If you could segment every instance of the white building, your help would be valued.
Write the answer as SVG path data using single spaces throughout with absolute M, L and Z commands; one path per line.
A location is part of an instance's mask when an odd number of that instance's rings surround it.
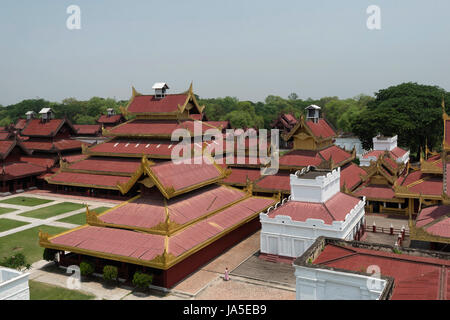
M 360 166 L 370 166 L 370 161 L 377 161 L 378 158 L 387 151 L 390 157 L 400 164 L 408 164 L 409 160 L 410 151 L 405 150 L 397 146 L 398 136 L 386 137 L 379 135 L 373 138 L 373 150 L 365 153 L 359 156 Z
M 309 167 L 290 175 L 291 196 L 280 203 L 273 209 L 269 208 L 267 212 L 260 214 L 260 221 L 262 225 L 260 240 L 260 251 L 262 255 L 275 255 L 281 258 L 295 258 L 303 254 L 314 242 L 319 236 L 323 236 L 350 240 L 359 239 L 363 234 L 365 197 L 363 200 L 340 192 L 340 168 L 332 171 L 326 170 L 319 170 Z
M 340 136 L 335 139 L 335 140 L 334 144 L 350 152 L 355 148 L 356 152 L 356 156 L 359 158 L 366 150 L 363 149 L 362 144 L 362 143 L 358 137 L 350 136 Z
M 20 272 L 16 270 L 2 267 L 0 267 L 0 300 L 29 300 L 30 298 L 29 287 L 28 282 L 29 278 L 29 274 Z

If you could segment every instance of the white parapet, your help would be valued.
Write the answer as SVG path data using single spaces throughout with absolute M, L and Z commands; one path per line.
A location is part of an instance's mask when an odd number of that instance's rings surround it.
M 340 167 L 331 172 L 311 179 L 299 177 L 295 174 L 290 174 L 291 196 L 291 201 L 297 201 L 323 203 L 325 202 L 340 191 Z
M 397 144 L 398 136 L 396 135 L 392 137 L 382 137 L 378 135 L 379 136 L 374 137 L 373 140 L 373 150 L 381 150 L 381 151 L 385 150 L 390 151 L 396 148 Z
M 29 286 L 28 282 L 29 278 L 29 274 L 25 273 L 12 269 L 0 267 L 0 300 L 30 300 Z

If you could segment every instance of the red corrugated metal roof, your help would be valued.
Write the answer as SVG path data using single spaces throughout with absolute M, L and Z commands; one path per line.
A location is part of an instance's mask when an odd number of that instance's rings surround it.
M 364 271 L 370 266 L 375 265 L 379 267 L 382 275 L 389 276 L 394 278 L 394 287 L 391 299 L 396 300 L 426 300 L 449 299 L 447 290 L 450 261 L 436 258 L 421 257 L 405 254 L 399 254 L 347 246 L 345 248 L 332 244 L 327 244 L 322 252 L 313 263 L 330 267 L 359 272 Z M 440 285 L 444 282 L 444 286 Z
M 87 226 L 59 236 L 51 240 L 52 243 L 67 246 L 76 247 L 80 249 L 90 250 L 99 252 L 115 254 L 128 257 L 132 257 L 148 261 L 154 259 L 156 256 L 161 255 L 164 249 L 164 237 L 156 235 L 142 233 L 125 230 Z
M 104 175 L 91 174 L 83 173 L 61 172 L 54 174 L 50 179 L 50 181 L 54 182 L 72 184 L 80 184 L 93 186 L 116 187 L 117 183 L 125 183 L 131 178 L 129 177 L 120 176 Z
M 76 162 L 70 165 L 70 169 L 78 170 L 95 171 L 101 172 L 105 171 L 110 172 L 114 172 L 131 174 L 135 172 L 141 164 L 141 159 L 122 159 L 96 157 L 92 157 L 87 159 Z
M 240 190 L 222 186 L 213 185 L 209 187 L 198 190 L 167 200 L 167 205 L 169 217 L 172 222 L 182 225 L 208 214 L 245 197 L 247 194 Z M 110 211 L 105 214 L 100 216 L 99 219 L 107 223 L 134 227 L 147 228 L 152 228 L 165 221 L 166 217 L 165 202 L 159 191 L 152 194 L 143 196 L 131 202 Z
M 135 96 L 134 98 L 128 107 L 127 111 L 131 113 L 169 113 L 178 111 L 178 106 L 184 105 L 188 96 L 187 94 L 170 94 L 160 99 L 155 98 L 154 95 L 145 95 Z
M 335 136 L 336 134 L 329 124 L 327 122 L 325 119 L 319 119 L 317 123 L 312 121 L 306 121 L 305 124 L 309 127 L 313 134 L 317 137 L 327 138 Z
M 231 173 L 228 177 L 223 180 L 223 182 L 229 184 L 233 184 L 246 185 L 247 179 L 247 177 L 250 181 L 254 181 L 261 177 L 260 173 L 260 169 L 252 169 L 236 168 L 232 168 L 232 172 Z
M 116 139 L 118 138 L 92 146 L 89 150 L 92 152 L 97 153 L 125 154 L 136 155 L 140 157 L 144 154 L 151 157 L 153 156 L 158 157 L 165 157 L 170 158 L 174 147 L 179 143 L 166 140 L 154 140 L 142 139 L 138 140 L 134 139 Z M 183 150 L 176 154 L 179 156 L 183 156 Z M 192 143 L 189 148 L 193 150 L 194 146 Z
M 423 208 L 416 219 L 416 227 L 423 228 L 427 232 L 433 235 L 437 236 L 446 237 L 450 238 L 450 206 L 446 205 L 439 205 Z
M 32 156 L 21 156 L 20 159 L 20 161 L 30 163 L 41 166 L 45 168 L 49 167 L 49 168 L 54 166 L 56 162 L 56 158 L 54 157 L 33 156 Z
M 27 122 L 27 120 L 25 119 L 18 119 L 15 125 L 14 124 L 15 129 L 20 130 L 22 130 L 25 126 Z
M 361 182 L 361 175 L 366 177 L 366 171 L 364 170 L 360 167 L 353 163 L 349 163 L 349 164 L 342 168 L 341 167 L 340 176 L 340 183 L 341 187 L 345 185 L 348 189 L 351 189 Z
M 46 169 L 41 166 L 35 165 L 30 163 L 22 162 L 14 162 L 16 163 L 11 163 L 7 164 L 0 168 L 2 172 L 0 172 L 1 177 L 3 171 L 7 176 L 13 177 L 11 178 L 16 178 L 33 175 L 37 175 L 42 173 L 46 171 Z
M 114 115 L 110 116 L 106 115 L 101 115 L 97 121 L 98 123 L 102 124 L 112 124 L 117 123 L 122 119 L 122 115 L 118 114 L 120 115 Z
M 72 150 L 81 149 L 82 142 L 78 140 L 72 139 L 60 139 L 62 140 L 57 140 L 53 142 L 51 141 L 38 141 L 28 140 L 21 143 L 27 148 L 31 150 L 50 151 L 54 150 L 55 151 L 59 151 Z
M 366 196 L 367 198 L 376 199 L 392 199 L 395 197 L 395 193 L 392 187 L 387 185 L 368 185 L 358 189 L 354 192 L 355 195 L 360 196 Z
M 334 164 L 338 164 L 346 160 L 350 159 L 352 155 L 339 147 L 335 145 L 333 145 L 319 152 L 319 154 L 326 160 L 330 160 L 332 157 Z
M 210 164 L 203 160 L 201 164 L 195 164 L 195 159 L 193 159 L 191 164 L 177 164 L 170 161 L 164 162 L 150 167 L 150 169 L 155 175 L 165 188 L 173 187 L 175 191 L 179 191 L 188 187 L 208 182 L 214 179 L 218 179 L 221 175 L 221 171 L 213 164 Z
M 335 221 L 344 221 L 347 214 L 359 203 L 360 199 L 340 192 L 324 203 L 317 203 L 297 201 L 290 201 L 270 212 L 268 217 L 273 218 L 280 215 L 291 217 L 293 221 L 305 221 L 308 219 L 319 219 L 323 220 L 325 224 L 331 224 Z
M 0 140 L 5 140 L 10 139 L 8 138 L 12 135 L 11 134 L 10 132 L 0 132 Z
M 100 134 L 101 130 L 101 126 L 97 124 L 95 125 L 74 125 L 75 129 L 77 130 L 77 134 L 80 135 L 95 135 Z
M 4 141 L 0 141 L 0 152 L 1 158 L 6 158 L 6 157 L 12 149 L 15 144 L 15 141 L 3 140 Z
M 81 249 L 90 250 L 96 252 L 109 253 L 127 257 L 134 257 L 138 259 L 148 261 L 163 253 L 166 236 L 149 234 L 138 232 L 112 228 L 86 226 L 61 235 L 53 237 L 50 241 L 51 243 L 65 247 L 75 247 Z M 210 217 L 193 224 L 168 237 L 168 253 L 177 257 L 189 250 L 201 244 L 215 236 L 240 224 L 247 220 L 257 217 L 259 213 L 264 210 L 269 206 L 275 203 L 275 200 L 270 198 L 253 197 L 244 200 Z
M 43 122 L 39 119 L 32 119 L 28 121 L 25 127 L 20 134 L 30 136 L 55 136 L 66 121 L 63 119 L 53 119 Z
M 194 134 L 194 122 L 200 124 L 203 122 L 195 121 L 187 121 L 179 122 L 175 120 L 146 120 L 139 119 L 131 121 L 119 125 L 110 129 L 111 134 L 132 135 L 172 135 L 173 131 L 177 129 L 185 129 L 189 130 Z M 200 125 L 199 127 L 203 133 L 207 130 L 213 127 L 206 125 Z
M 317 151 L 307 150 L 294 150 L 285 154 L 279 158 L 279 162 L 280 166 L 304 167 L 311 165 L 317 166 L 324 160 L 319 156 Z
M 82 160 L 88 157 L 87 155 L 81 154 L 74 154 L 72 155 L 67 155 L 62 157 L 63 160 L 69 163 L 75 162 L 81 160 Z
M 290 174 L 285 172 L 280 172 L 275 175 L 268 175 L 263 177 L 258 181 L 255 182 L 256 188 L 263 191 L 265 190 L 270 191 L 278 191 L 289 192 L 291 191 L 290 186 Z
M 409 191 L 419 194 L 420 193 L 430 195 L 441 195 L 443 190 L 442 176 L 435 176 L 437 175 L 423 173 L 421 170 L 415 171 L 409 173 L 404 179 L 400 185 L 408 187 Z

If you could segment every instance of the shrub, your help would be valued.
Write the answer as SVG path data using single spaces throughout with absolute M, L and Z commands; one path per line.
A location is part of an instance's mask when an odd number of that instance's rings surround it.
M 82 276 L 88 276 L 94 273 L 95 267 L 94 263 L 93 263 L 89 261 L 84 261 L 80 263 L 80 272 Z
M 142 289 L 146 289 L 151 284 L 153 279 L 153 275 L 150 275 L 136 271 L 134 274 L 132 282 L 133 284 L 134 285 Z
M 43 259 L 47 261 L 54 261 L 56 256 L 57 250 L 46 248 L 45 247 L 43 254 Z
M 106 265 L 103 269 L 103 278 L 106 280 L 117 280 L 118 276 L 118 269 L 116 266 Z
M 28 269 L 32 266 L 26 262 L 26 260 L 25 256 L 21 253 L 18 253 L 14 255 L 9 257 L 5 257 L 1 263 L 0 264 L 1 265 L 10 268 L 20 270 L 24 267 Z

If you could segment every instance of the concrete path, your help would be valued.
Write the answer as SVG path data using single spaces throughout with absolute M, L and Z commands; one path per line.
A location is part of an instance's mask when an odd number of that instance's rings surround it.
M 12 195 L 4 197 L 2 200 L 12 198 L 19 196 L 49 200 L 53 200 L 51 202 L 35 206 L 24 206 L 12 204 L 1 203 L 0 207 L 15 209 L 15 211 L 0 215 L 0 219 L 3 218 L 25 222 L 29 224 L 1 232 L 0 233 L 0 238 L 19 232 L 36 227 L 41 225 L 45 225 L 66 228 L 70 229 L 78 227 L 79 225 L 57 221 L 58 220 L 72 216 L 81 213 L 85 212 L 85 208 L 78 209 L 58 215 L 43 219 L 21 216 L 20 214 L 30 211 L 54 205 L 59 203 L 68 202 L 83 204 L 87 204 L 92 211 L 99 207 L 113 207 L 111 203 L 100 202 L 93 199 L 88 201 L 84 199 L 82 200 L 73 199 L 67 200 L 60 197 L 56 197 L 44 195 L 39 195 L 27 193 L 22 193 L 19 195 Z

